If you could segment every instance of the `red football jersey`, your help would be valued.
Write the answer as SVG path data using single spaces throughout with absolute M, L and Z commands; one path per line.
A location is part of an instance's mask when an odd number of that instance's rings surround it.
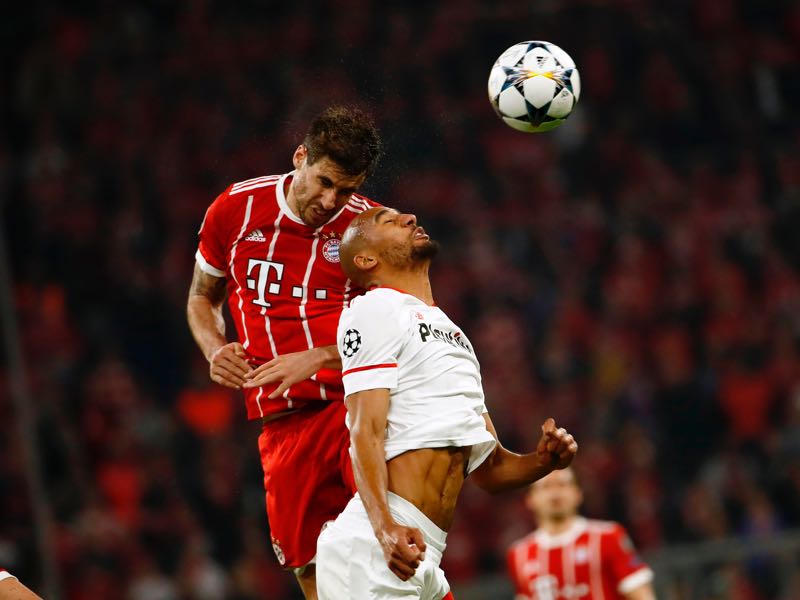
M 230 185 L 209 207 L 199 233 L 200 240 L 196 258 L 201 269 L 214 277 L 226 277 L 229 306 L 239 339 L 255 367 L 279 355 L 336 344 L 336 332 L 340 313 L 353 296 L 364 293 L 346 278 L 339 265 L 339 245 L 342 234 L 355 216 L 377 204 L 359 195 L 353 195 L 346 205 L 326 224 L 316 229 L 305 224 L 287 205 L 285 194 L 292 177 L 292 173 L 255 178 Z M 324 368 L 309 379 L 294 385 L 279 398 L 268 400 L 268 396 L 278 384 L 244 390 L 248 416 L 252 419 L 298 407 L 312 401 L 343 401 L 343 389 L 340 372 Z
M 515 588 L 517 600 L 609 600 L 624 599 L 624 594 L 652 580 L 653 574 L 649 567 L 639 558 L 627 534 L 622 526 L 614 522 L 591 520 L 579 517 L 568 531 L 558 535 L 551 535 L 540 529 L 513 544 L 507 553 L 507 565 Z

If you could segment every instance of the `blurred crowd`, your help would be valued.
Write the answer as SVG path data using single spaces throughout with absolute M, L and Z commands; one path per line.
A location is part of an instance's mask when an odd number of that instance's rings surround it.
M 585 513 L 621 521 L 645 552 L 675 543 L 771 533 L 800 526 L 800 115 L 800 5 L 792 1 L 724 0 L 603 0 L 384 2 L 361 0 L 277 2 L 81 2 L 70 7 L 48 0 L 32 0 L 7 15 L 0 30 L 3 78 L 0 195 L 14 278 L 13 288 L 55 529 L 54 552 L 68 600 L 297 599 L 293 579 L 279 569 L 268 541 L 256 425 L 245 421 L 242 398 L 208 382 L 207 365 L 190 338 L 183 315 L 199 225 L 209 202 L 231 182 L 291 170 L 290 157 L 312 115 L 331 102 L 357 104 L 374 115 L 386 143 L 386 157 L 364 192 L 379 201 L 414 213 L 444 246 L 432 272 L 436 301 L 469 335 L 481 360 L 488 408 L 507 448 L 531 451 L 543 418 L 552 415 L 580 440 L 579 473 L 586 492 Z M 583 79 L 583 98 L 566 125 L 548 134 L 526 135 L 510 130 L 494 115 L 484 92 L 491 63 L 507 46 L 529 38 L 553 41 L 574 56 Z M 444 569 L 455 585 L 502 570 L 505 547 L 533 527 L 520 493 L 491 497 L 467 485 L 449 539 Z M 0 563 L 37 587 L 40 568 L 9 380 L 20 375 L 1 369 L 0 405 Z M 758 562 L 736 578 L 736 598 L 755 600 L 778 597 L 769 567 Z

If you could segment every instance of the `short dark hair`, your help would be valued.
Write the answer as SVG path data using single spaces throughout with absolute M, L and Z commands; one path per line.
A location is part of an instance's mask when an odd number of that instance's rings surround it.
M 312 164 L 326 156 L 350 176 L 369 175 L 373 172 L 382 153 L 382 143 L 377 130 L 371 118 L 359 109 L 341 106 L 331 106 L 318 115 L 312 122 L 303 141 L 308 153 L 308 163 Z

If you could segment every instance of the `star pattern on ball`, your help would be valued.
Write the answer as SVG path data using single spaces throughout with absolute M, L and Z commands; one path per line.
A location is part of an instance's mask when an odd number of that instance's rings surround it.
M 527 132 L 541 132 L 557 127 L 570 115 L 580 96 L 580 76 L 573 60 L 563 49 L 544 41 L 527 41 L 510 46 L 498 59 L 491 70 L 488 82 L 489 97 L 493 107 L 506 124 L 515 129 Z
M 343 337 L 342 346 L 342 352 L 345 357 L 352 357 L 361 348 L 362 340 L 360 333 L 355 329 L 348 329 Z

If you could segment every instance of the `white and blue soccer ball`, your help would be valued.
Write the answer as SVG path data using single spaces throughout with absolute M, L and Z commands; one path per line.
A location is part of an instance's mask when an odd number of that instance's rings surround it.
M 488 82 L 488 94 L 493 107 L 504 122 L 512 128 L 525 132 L 538 132 L 547 131 L 561 125 L 573 110 L 579 98 L 581 89 L 579 73 L 572 58 L 558 46 L 544 41 L 526 41 L 511 46 L 500 55 L 491 70 Z

